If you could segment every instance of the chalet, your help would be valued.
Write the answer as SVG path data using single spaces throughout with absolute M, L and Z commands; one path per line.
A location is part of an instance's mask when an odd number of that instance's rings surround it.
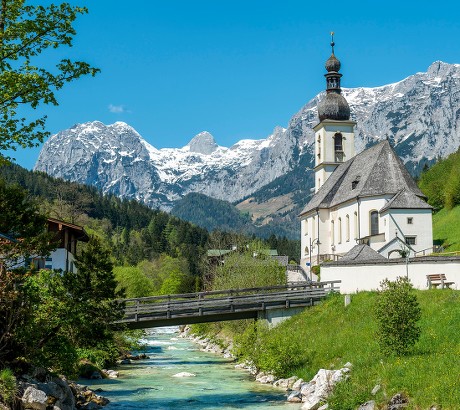
M 89 238 L 83 227 L 51 218 L 48 218 L 47 222 L 48 226 L 48 231 L 55 234 L 57 247 L 48 257 L 37 257 L 33 258 L 33 262 L 38 269 L 60 269 L 64 271 L 74 272 L 75 268 L 74 263 L 77 250 L 77 246 L 78 242 L 88 242 Z

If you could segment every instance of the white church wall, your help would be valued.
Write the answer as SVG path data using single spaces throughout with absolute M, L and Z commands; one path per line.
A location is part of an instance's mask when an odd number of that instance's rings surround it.
M 393 239 L 397 232 L 399 238 L 403 239 L 407 237 L 415 238 L 415 244 L 409 244 L 416 251 L 420 251 L 432 248 L 432 213 L 430 209 L 392 209 L 388 211 L 387 215 L 389 222 L 389 231 L 390 239 Z M 407 220 L 411 217 L 411 223 Z
M 406 265 L 405 260 L 395 260 L 393 259 L 386 262 L 375 264 L 331 265 L 326 264 L 321 267 L 321 281 L 341 280 L 340 287 L 340 292 L 344 294 L 354 293 L 360 291 L 366 291 L 375 290 L 380 287 L 380 282 L 385 279 L 394 280 L 398 277 L 402 276 L 406 276 Z M 456 289 L 460 289 L 460 258 L 452 258 L 433 257 L 429 258 L 416 258 L 410 259 L 408 266 L 408 276 L 415 288 L 424 290 L 428 288 L 426 276 L 430 274 L 445 274 L 448 281 L 454 282 L 451 288 Z

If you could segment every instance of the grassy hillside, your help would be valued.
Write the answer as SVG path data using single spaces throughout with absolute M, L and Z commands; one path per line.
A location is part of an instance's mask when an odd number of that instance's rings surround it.
M 372 315 L 377 293 L 365 292 L 353 296 L 351 304 L 345 308 L 343 296 L 336 294 L 322 304 L 307 310 L 283 323 L 268 332 L 260 331 L 256 362 L 262 368 L 274 359 L 279 363 L 286 363 L 285 376 L 296 375 L 309 381 L 320 368 L 339 368 L 350 361 L 353 365 L 350 379 L 338 387 L 329 403 L 331 409 L 345 410 L 350 409 L 355 410 L 360 403 L 373 399 L 382 405 L 398 392 L 404 392 L 410 399 L 409 409 L 426 409 L 435 404 L 445 410 L 459 409 L 460 391 L 458 377 L 460 373 L 460 333 L 457 328 L 460 321 L 460 292 L 452 290 L 428 290 L 416 292 L 422 311 L 421 327 L 422 334 L 411 355 L 400 357 L 385 357 L 380 353 L 375 336 L 376 322 Z M 250 337 L 240 337 L 240 341 L 245 339 L 248 346 L 239 346 L 250 352 Z M 378 383 L 382 387 L 375 397 L 370 392 Z
M 442 243 L 446 251 L 447 252 L 460 251 L 460 206 L 457 206 L 450 210 L 445 208 L 433 215 L 433 239 Z

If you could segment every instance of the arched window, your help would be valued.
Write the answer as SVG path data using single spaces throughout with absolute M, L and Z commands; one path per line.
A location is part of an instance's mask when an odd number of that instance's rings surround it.
M 348 213 L 346 216 L 346 241 L 349 242 L 350 238 L 350 219 Z
M 376 235 L 378 235 L 379 231 L 378 216 L 378 211 L 374 211 L 376 210 L 370 212 L 370 234 L 371 236 Z
M 339 244 L 342 243 L 342 221 L 340 217 L 338 219 L 338 242 Z
M 303 231 L 304 236 L 307 236 L 308 234 L 308 219 L 304 219 L 303 221 L 302 219 Z
M 337 132 L 334 136 L 334 143 L 335 161 L 338 162 L 343 162 L 343 137 L 341 133 Z
M 331 222 L 331 244 L 334 245 L 335 243 L 335 224 L 333 220 Z
M 311 235 L 312 239 L 315 239 L 316 232 L 315 225 L 315 217 L 312 217 L 312 226 Z
M 309 247 L 308 245 L 305 247 L 304 254 L 306 256 L 310 255 L 309 254 Z

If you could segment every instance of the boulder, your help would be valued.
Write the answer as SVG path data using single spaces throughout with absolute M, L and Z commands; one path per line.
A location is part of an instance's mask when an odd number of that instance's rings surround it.
M 23 395 L 21 400 L 25 409 L 42 410 L 46 410 L 48 403 L 48 397 L 45 392 L 33 386 L 28 386 L 25 391 Z
M 376 408 L 376 404 L 374 400 L 371 400 L 361 405 L 358 409 L 359 410 L 375 410 Z
M 293 402 L 298 403 L 302 402 L 302 396 L 300 392 L 301 391 L 294 391 L 290 393 L 287 399 L 288 402 Z
M 399 393 L 395 394 L 397 395 L 394 395 L 388 404 L 387 410 L 397 410 L 405 408 L 408 404 L 408 400 L 403 394 Z
M 321 406 L 320 400 L 319 398 L 315 396 L 311 396 L 307 401 L 305 401 L 301 408 L 303 410 L 318 410 Z
M 292 386 L 292 390 L 300 391 L 304 382 L 302 378 L 298 379 Z

